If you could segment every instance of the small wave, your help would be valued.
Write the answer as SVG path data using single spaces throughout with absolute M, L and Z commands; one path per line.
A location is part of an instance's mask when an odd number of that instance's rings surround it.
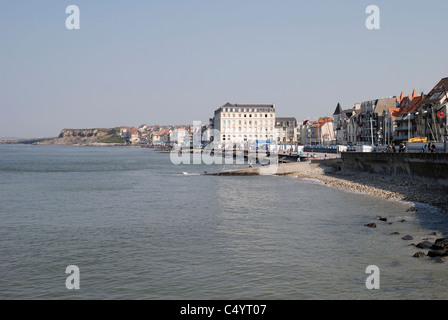
M 194 173 L 182 172 L 182 175 L 195 176 L 197 176 L 201 174 L 199 173 Z

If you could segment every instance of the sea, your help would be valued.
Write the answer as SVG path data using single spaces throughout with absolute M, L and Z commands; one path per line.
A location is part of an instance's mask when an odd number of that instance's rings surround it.
M 315 180 L 275 176 L 216 176 L 203 174 L 222 171 L 222 164 L 173 164 L 169 154 L 154 149 L 135 147 L 52 146 L 30 145 L 0 145 L 0 299 L 49 299 L 210 300 L 337 300 L 448 299 L 448 264 L 412 256 L 418 251 L 428 251 L 414 247 L 418 242 L 431 241 L 448 235 L 448 216 L 435 208 L 417 202 L 417 212 L 406 211 L 414 204 L 371 196 L 330 187 Z M 411 235 L 413 240 L 402 240 L 404 235 Z M 387 221 L 378 221 L 377 216 L 387 217 Z M 365 227 L 369 223 L 376 223 L 376 228 Z

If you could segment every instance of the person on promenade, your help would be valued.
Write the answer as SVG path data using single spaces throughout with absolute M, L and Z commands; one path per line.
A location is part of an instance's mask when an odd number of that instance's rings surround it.
M 436 147 L 435 143 L 432 143 L 431 149 L 431 153 L 435 153 L 436 151 Z
M 392 152 L 395 153 L 396 153 L 396 149 L 395 144 L 394 142 L 392 145 Z

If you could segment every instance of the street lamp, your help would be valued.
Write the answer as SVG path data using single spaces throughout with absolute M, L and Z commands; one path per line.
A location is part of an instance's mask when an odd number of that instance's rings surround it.
M 410 138 L 410 118 L 411 114 L 409 112 L 408 115 L 408 142 Z

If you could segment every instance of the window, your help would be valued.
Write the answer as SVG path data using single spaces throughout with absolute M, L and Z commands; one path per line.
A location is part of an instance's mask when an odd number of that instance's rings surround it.
M 428 99 L 431 100 L 438 99 L 441 94 L 442 96 L 442 93 L 435 93 Z
M 268 116 L 266 113 L 265 115 L 266 119 Z

